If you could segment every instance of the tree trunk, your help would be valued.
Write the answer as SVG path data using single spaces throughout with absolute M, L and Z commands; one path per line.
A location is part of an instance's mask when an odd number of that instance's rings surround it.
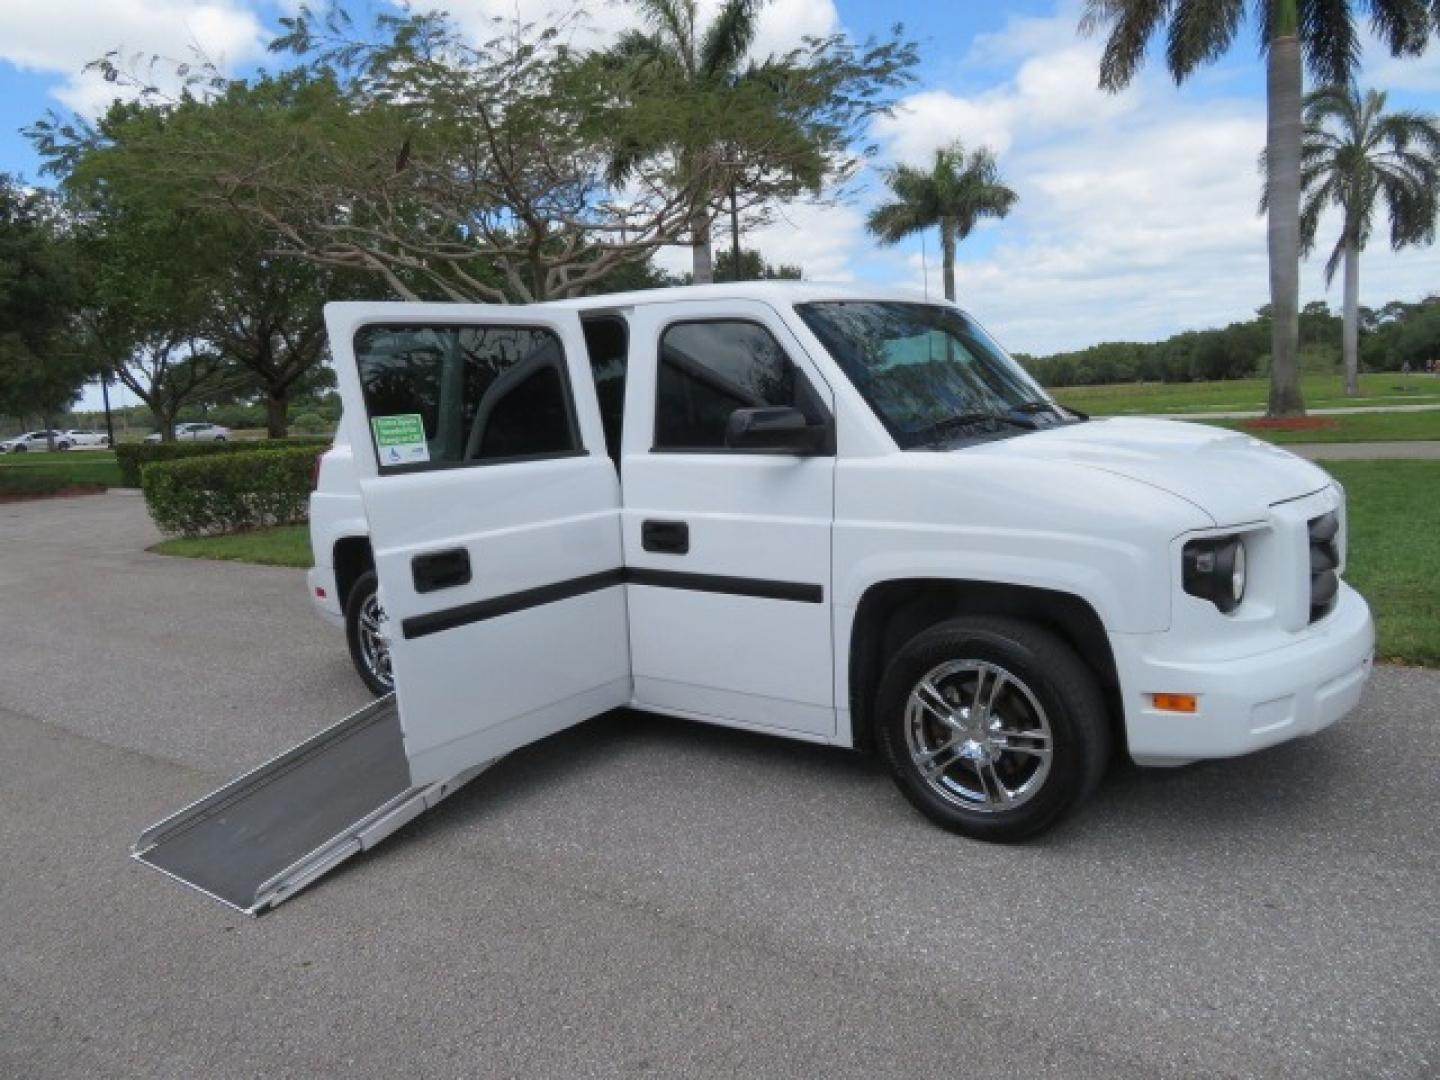
M 712 284 L 714 279 L 710 224 L 705 210 L 702 206 L 692 213 L 690 223 L 692 238 L 692 276 L 695 284 Z
M 952 302 L 956 300 L 955 276 L 956 228 L 953 219 L 943 217 L 941 224 L 943 292 L 946 299 Z
M 1279 0 L 1272 9 L 1273 26 L 1267 66 L 1268 247 L 1272 318 L 1271 381 L 1267 415 L 1273 417 L 1304 415 L 1304 406 L 1299 377 L 1298 355 L 1300 158 L 1302 135 L 1302 68 L 1300 47 L 1296 30 L 1296 0 Z
M 1342 335 L 1345 389 L 1346 396 L 1355 396 L 1359 394 L 1358 376 L 1359 290 L 1359 246 L 1355 235 L 1347 232 L 1344 257 L 1343 331 Z
M 151 409 L 152 415 L 161 434 L 161 441 L 166 443 L 176 441 L 175 430 L 175 417 L 178 412 L 178 408 L 168 411 L 152 405 Z
M 267 422 L 267 436 L 272 439 L 278 439 L 285 438 L 288 434 L 288 410 L 289 406 L 288 393 L 283 391 L 267 393 L 265 401 Z

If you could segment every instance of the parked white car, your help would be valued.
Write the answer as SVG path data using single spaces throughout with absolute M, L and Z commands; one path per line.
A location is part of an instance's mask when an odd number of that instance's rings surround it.
M 1316 465 L 1242 434 L 1174 421 L 1084 418 L 1060 407 L 960 308 L 866 288 L 746 283 L 605 296 L 526 307 L 372 303 L 330 304 L 326 315 L 345 411 L 336 445 L 322 459 L 312 503 L 311 595 L 323 615 L 346 626 L 358 669 L 377 692 L 395 686 L 412 783 L 434 783 L 607 709 L 623 705 L 808 741 L 879 750 L 907 798 L 940 825 L 980 838 L 1014 840 L 1043 830 L 1093 790 L 1116 746 L 1140 764 L 1169 765 L 1246 753 L 1325 728 L 1356 706 L 1370 670 L 1374 631 L 1365 601 L 1346 584 L 1345 492 Z
M 70 445 L 66 449 L 87 448 L 104 448 L 110 446 L 109 437 L 105 432 L 96 431 L 92 429 L 68 429 L 63 433 Z
M 70 449 L 73 443 L 64 431 L 50 429 L 28 432 L 0 443 L 0 453 L 47 452 L 51 449 L 52 443 L 55 450 L 60 451 Z
M 175 441 L 205 441 L 226 442 L 231 436 L 231 430 L 222 426 L 209 423 L 189 422 L 175 425 Z M 144 442 L 153 443 L 162 441 L 162 436 L 158 431 L 145 437 Z

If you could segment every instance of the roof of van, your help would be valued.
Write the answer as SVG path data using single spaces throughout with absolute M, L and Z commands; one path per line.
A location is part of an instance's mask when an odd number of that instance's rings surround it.
M 676 303 L 700 300 L 725 300 L 746 299 L 774 303 L 791 304 L 828 300 L 877 300 L 923 302 L 927 299 L 915 291 L 860 284 L 795 281 L 751 281 L 732 283 L 682 286 L 606 294 L 545 302 L 539 306 L 577 310 L 613 309 L 660 303 Z M 945 303 L 942 297 L 931 297 L 932 302 Z

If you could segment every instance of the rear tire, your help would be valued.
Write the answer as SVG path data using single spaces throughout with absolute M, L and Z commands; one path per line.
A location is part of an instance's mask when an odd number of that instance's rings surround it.
M 363 682 L 377 697 L 393 692 L 394 684 L 388 642 L 385 638 L 387 620 L 377 598 L 378 580 L 374 571 L 368 571 L 359 577 L 352 587 L 345 606 L 345 625 L 347 641 L 352 661 Z
M 1004 617 L 962 617 L 940 623 L 917 634 L 892 656 L 877 694 L 876 726 L 881 752 L 904 796 L 941 827 L 973 838 L 1001 842 L 1021 841 L 1044 831 L 1095 790 L 1111 754 L 1111 738 L 1105 703 L 1095 677 L 1069 646 L 1048 631 L 1032 623 Z

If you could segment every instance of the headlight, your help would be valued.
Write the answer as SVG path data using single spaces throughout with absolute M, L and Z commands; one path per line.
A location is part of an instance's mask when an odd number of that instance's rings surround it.
M 1242 601 L 1246 585 L 1246 552 L 1242 539 L 1237 536 L 1207 538 L 1191 541 L 1185 545 L 1182 556 L 1183 570 L 1182 577 L 1184 590 L 1189 594 L 1213 602 L 1222 613 L 1229 613 L 1236 609 Z

